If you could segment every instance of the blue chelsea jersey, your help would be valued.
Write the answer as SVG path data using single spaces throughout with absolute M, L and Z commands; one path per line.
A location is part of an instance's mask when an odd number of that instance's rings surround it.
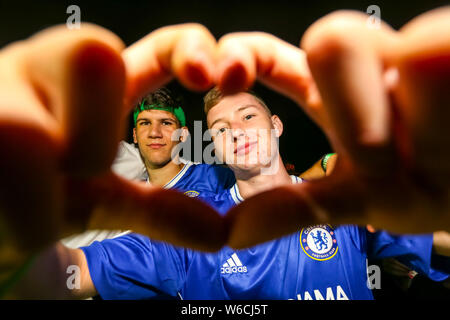
M 103 299 L 142 299 L 163 298 L 204 299 L 298 299 L 302 300 L 317 299 L 344 300 L 349 299 L 374 299 L 368 284 L 367 258 L 378 258 L 395 257 L 404 264 L 436 281 L 442 281 L 448 277 L 448 273 L 436 270 L 431 267 L 432 246 L 433 235 L 394 236 L 384 232 L 369 233 L 366 229 L 355 226 L 342 226 L 335 228 L 329 225 L 315 225 L 297 231 L 296 233 L 243 250 L 234 250 L 226 246 L 216 253 L 205 253 L 177 247 L 136 234 L 129 234 L 115 239 L 96 242 L 90 246 L 82 248 L 86 256 L 91 277 L 98 292 Z M 223 193 L 208 200 L 219 211 L 224 213 L 231 207 L 242 201 L 237 184 Z M 300 182 L 297 178 L 293 178 L 294 182 Z
M 210 199 L 221 193 L 231 187 L 235 182 L 235 178 L 233 172 L 228 168 L 215 165 L 203 164 L 198 164 L 191 162 L 187 162 L 175 177 L 174 177 L 162 188 L 171 189 L 176 189 L 188 196 L 193 197 L 199 197 L 199 199 Z

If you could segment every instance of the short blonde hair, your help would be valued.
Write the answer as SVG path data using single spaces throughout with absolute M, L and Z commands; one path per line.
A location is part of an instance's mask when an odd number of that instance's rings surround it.
M 225 96 L 219 89 L 217 86 L 213 88 L 203 97 L 205 115 L 207 116 L 210 110 L 222 100 Z M 245 91 L 245 92 L 253 96 L 258 102 L 266 111 L 271 118 L 272 114 L 272 113 L 265 103 L 257 94 L 250 90 Z

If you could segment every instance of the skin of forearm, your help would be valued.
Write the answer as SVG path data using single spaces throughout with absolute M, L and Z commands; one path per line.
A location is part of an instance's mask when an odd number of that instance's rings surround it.
M 449 233 L 445 231 L 437 231 L 433 233 L 433 249 L 435 253 L 441 255 L 445 256 L 450 257 L 450 233 Z

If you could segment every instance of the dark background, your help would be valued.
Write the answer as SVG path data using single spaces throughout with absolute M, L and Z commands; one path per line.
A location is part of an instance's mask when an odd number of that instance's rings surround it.
M 288 42 L 298 45 L 302 35 L 309 25 L 319 18 L 333 11 L 341 9 L 352 9 L 365 12 L 369 5 L 376 4 L 381 8 L 381 18 L 397 29 L 414 17 L 428 10 L 447 4 L 449 1 L 422 1 L 418 2 L 373 0 L 369 1 L 292 1 L 280 0 L 267 2 L 259 1 L 175 1 L 171 0 L 149 1 L 126 1 L 111 0 L 103 1 L 0 1 L 0 47 L 17 40 L 26 38 L 38 31 L 56 24 L 64 24 L 69 16 L 65 11 L 70 4 L 77 4 L 81 9 L 81 20 L 98 24 L 116 33 L 128 46 L 151 31 L 162 26 L 187 22 L 197 22 L 206 26 L 217 39 L 228 32 L 241 31 L 262 31 L 271 33 Z M 331 150 L 324 135 L 295 104 L 286 98 L 257 84 L 254 89 L 266 102 L 275 114 L 279 115 L 284 122 L 285 130 L 280 140 L 280 146 L 284 161 L 295 164 L 297 173 L 303 171 L 323 155 Z M 184 96 L 188 124 L 192 126 L 194 120 L 203 120 L 202 103 L 202 94 L 188 92 L 175 83 L 171 87 Z

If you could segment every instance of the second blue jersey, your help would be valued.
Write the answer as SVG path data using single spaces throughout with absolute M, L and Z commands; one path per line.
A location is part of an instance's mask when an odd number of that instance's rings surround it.
M 228 168 L 215 165 L 203 164 L 198 164 L 190 162 L 187 162 L 177 175 L 170 180 L 164 187 L 167 189 L 174 189 L 184 193 L 186 195 L 192 197 L 199 197 L 199 199 L 210 199 L 223 192 L 235 184 L 235 178 L 233 172 Z

